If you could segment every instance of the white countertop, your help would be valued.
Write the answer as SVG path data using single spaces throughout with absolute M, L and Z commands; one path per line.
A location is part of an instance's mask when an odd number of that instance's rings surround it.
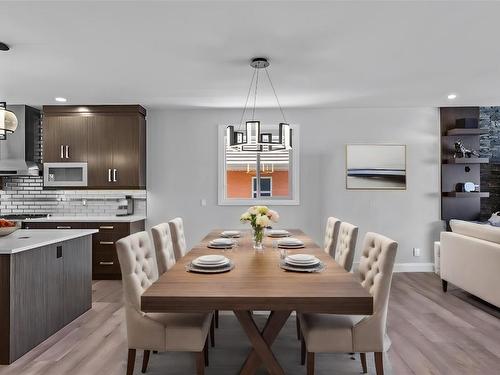
M 145 215 L 130 215 L 128 216 L 55 216 L 39 218 L 29 219 L 23 220 L 26 222 L 134 222 L 147 219 Z
M 64 229 L 60 230 L 56 229 L 20 229 L 6 236 L 0 238 L 0 254 L 12 254 L 56 243 L 81 237 L 91 235 L 99 231 L 95 229 L 83 230 Z

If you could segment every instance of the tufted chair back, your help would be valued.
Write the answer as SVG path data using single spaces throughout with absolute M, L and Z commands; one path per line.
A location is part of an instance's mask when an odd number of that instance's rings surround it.
M 335 252 L 335 258 L 336 262 L 348 272 L 351 270 L 353 262 L 358 232 L 358 227 L 346 222 L 342 222 L 340 225 L 337 244 Z
M 168 223 L 161 223 L 151 228 L 152 235 L 155 249 L 156 257 L 158 268 L 158 275 L 161 275 L 175 265 L 176 262 L 173 250 L 172 239 L 171 240 L 170 228 Z
M 335 250 L 337 242 L 338 234 L 339 229 L 341 221 L 334 217 L 329 217 L 327 221 L 325 233 L 324 244 L 324 249 L 325 253 L 330 254 L 333 258 L 335 255 Z
M 148 315 L 141 311 L 140 300 L 142 294 L 152 283 L 158 279 L 158 273 L 155 255 L 152 244 L 147 232 L 143 231 L 128 236 L 119 240 L 116 244 L 118 257 L 122 274 L 122 280 L 124 295 L 128 348 L 164 351 L 166 348 L 166 339 L 165 328 L 163 324 L 152 319 Z
M 140 312 L 140 298 L 143 293 L 152 283 L 158 279 L 158 273 L 154 250 L 147 232 L 144 231 L 132 234 L 116 242 L 117 252 L 122 274 L 125 304 L 133 308 Z
M 386 334 L 386 325 L 387 311 L 394 264 L 398 245 L 395 241 L 376 233 L 368 232 L 365 237 L 359 266 L 357 272 L 362 285 L 373 297 L 373 315 L 366 317 L 355 326 L 354 333 L 354 347 L 356 352 L 379 352 L 387 350 L 390 345 L 390 341 Z
M 169 221 L 169 225 L 172 238 L 172 242 L 176 261 L 179 261 L 187 252 L 187 247 L 184 233 L 184 229 L 183 220 L 179 217 Z

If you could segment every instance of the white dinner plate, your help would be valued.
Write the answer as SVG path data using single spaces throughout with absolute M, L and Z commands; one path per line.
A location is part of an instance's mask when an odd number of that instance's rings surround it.
M 234 244 L 234 240 L 230 238 L 217 238 L 211 241 L 210 242 L 211 245 L 223 245 L 227 246 L 232 245 Z
M 318 259 L 308 262 L 297 262 L 286 258 L 285 261 L 286 263 L 291 265 L 301 267 L 299 266 L 307 267 L 316 265 L 320 263 L 320 260 Z
M 295 238 L 287 238 L 285 239 L 278 240 L 278 244 L 284 245 L 287 246 L 301 246 L 305 244 L 300 240 Z
M 228 259 L 228 258 L 222 255 L 214 254 L 209 254 L 211 255 L 207 255 L 201 256 L 195 259 L 195 260 L 205 264 L 210 263 L 219 263 Z
M 285 237 L 290 236 L 290 232 L 286 231 L 288 230 L 276 229 L 271 229 L 266 231 L 267 235 L 273 237 Z
M 314 255 L 308 254 L 293 254 L 288 256 L 289 259 L 296 262 L 305 262 L 312 261 L 318 259 Z
M 230 237 L 228 238 L 235 237 L 239 237 L 241 233 L 240 231 L 232 230 L 226 230 L 228 231 L 223 231 L 221 234 L 221 236 L 226 237 Z

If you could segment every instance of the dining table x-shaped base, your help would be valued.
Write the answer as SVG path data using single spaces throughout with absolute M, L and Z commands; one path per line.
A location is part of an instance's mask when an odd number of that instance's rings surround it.
M 284 371 L 271 350 L 271 346 L 288 319 L 292 311 L 272 311 L 262 331 L 260 331 L 253 318 L 252 311 L 247 311 L 235 310 L 234 312 L 250 341 L 253 347 L 252 351 L 248 355 L 240 371 L 240 375 L 253 375 L 262 363 L 263 363 L 271 375 L 285 375 Z

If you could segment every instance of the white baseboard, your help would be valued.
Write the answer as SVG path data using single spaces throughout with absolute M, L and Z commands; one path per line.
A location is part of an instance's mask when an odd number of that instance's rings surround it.
M 396 263 L 394 266 L 394 272 L 398 273 L 401 272 L 434 272 L 434 263 Z M 353 269 L 357 269 L 359 263 L 354 263 L 353 265 Z

